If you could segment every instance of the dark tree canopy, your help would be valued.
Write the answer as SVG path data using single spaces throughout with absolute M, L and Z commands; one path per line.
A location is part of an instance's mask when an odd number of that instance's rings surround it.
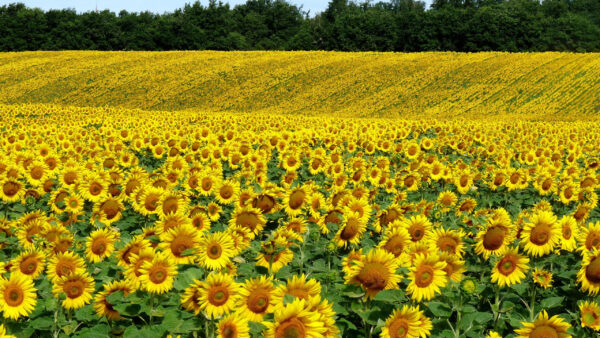
M 570 51 L 586 52 L 600 51 L 600 0 L 434 0 L 429 10 L 420 0 L 365 1 L 331 0 L 324 12 L 314 15 L 284 0 L 247 0 L 245 4 L 233 6 L 212 0 L 206 6 L 196 1 L 170 13 L 158 14 L 149 12 L 133 13 L 123 11 L 116 13 L 109 11 L 78 13 L 71 9 L 44 11 L 17 3 L 0 7 L 0 51 L 50 50 L 324 50 L 357 51 L 459 51 L 463 52 L 492 51 Z

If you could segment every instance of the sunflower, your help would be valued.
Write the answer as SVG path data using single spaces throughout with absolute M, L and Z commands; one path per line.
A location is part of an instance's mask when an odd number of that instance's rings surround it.
M 249 330 L 249 326 L 248 319 L 236 313 L 226 316 L 217 323 L 217 329 L 219 338 L 250 338 Z
M 102 261 L 106 258 L 110 256 L 114 250 L 114 245 L 119 237 L 119 233 L 114 231 L 109 228 L 94 230 L 89 236 L 86 243 L 86 255 L 89 261 L 93 263 L 97 263 Z
M 405 251 L 407 247 L 411 243 L 411 238 L 406 228 L 396 226 L 394 227 L 390 227 L 386 229 L 383 237 L 377 248 L 383 249 L 388 252 L 394 255 L 398 259 L 401 264 L 403 264 L 405 257 Z
M 529 258 L 525 257 L 518 253 L 517 248 L 508 248 L 495 264 L 492 270 L 491 281 L 498 284 L 501 287 L 520 283 L 523 278 L 525 278 L 525 273 L 529 268 L 528 264 Z
M 7 177 L 0 181 L 0 200 L 6 203 L 13 203 L 21 200 L 25 193 L 25 185 L 16 179 Z
M 177 270 L 176 265 L 170 257 L 165 253 L 159 252 L 154 255 L 153 259 L 144 261 L 139 271 L 141 274 L 139 277 L 140 283 L 145 290 L 151 293 L 161 294 L 170 290 L 173 286 L 174 277 L 177 275 Z
M 519 335 L 515 338 L 545 337 L 568 338 L 572 336 L 566 332 L 572 326 L 558 315 L 553 316 L 550 318 L 545 310 L 539 313 L 537 318 L 533 323 L 527 322 L 522 322 L 523 327 L 515 330 L 515 333 Z
M 449 230 L 439 227 L 434 230 L 429 240 L 432 246 L 437 248 L 441 252 L 447 253 L 461 257 L 464 253 L 464 245 L 462 239 L 466 235 L 460 230 Z
M 430 300 L 434 297 L 436 293 L 441 293 L 440 288 L 444 288 L 448 281 L 447 274 L 445 270 L 447 263 L 439 259 L 438 255 L 432 255 L 426 256 L 418 254 L 410 270 L 408 277 L 410 282 L 406 290 L 413 300 L 419 302 L 423 299 Z
M 108 226 L 120 220 L 122 216 L 122 212 L 125 210 L 123 203 L 119 199 L 112 197 L 107 197 L 101 201 L 94 204 L 93 213 L 94 218 L 105 225 Z
M 76 254 L 70 251 L 66 251 L 61 253 L 57 253 L 55 256 L 51 257 L 48 263 L 47 270 L 47 274 L 50 280 L 55 284 L 58 280 L 71 274 L 77 274 L 85 272 L 85 263 L 83 259 Z
M 579 228 L 577 222 L 575 218 L 571 216 L 564 216 L 558 221 L 558 225 L 561 229 L 562 235 L 560 239 L 561 247 L 562 250 L 570 251 L 570 252 L 576 249 L 577 245 L 576 239 L 579 237 Z
M 581 327 L 588 327 L 596 331 L 600 331 L 600 306 L 594 301 L 586 301 L 579 304 Z
M 501 338 L 503 337 L 496 332 L 497 331 L 489 331 L 487 335 L 486 334 L 485 338 Z
M 600 250 L 596 249 L 591 250 L 593 251 L 585 251 L 583 254 L 582 266 L 578 272 L 577 277 L 577 281 L 582 284 L 581 287 L 582 291 L 587 291 L 591 295 L 596 295 L 600 290 Z
M 526 223 L 521 234 L 521 238 L 523 238 L 524 250 L 529 254 L 534 256 L 543 256 L 553 251 L 555 247 L 559 242 L 561 237 L 561 230 L 558 226 L 556 217 L 552 212 L 546 211 L 539 211 L 531 218 L 530 222 Z
M 94 279 L 89 276 L 87 272 L 79 272 L 75 273 L 71 273 L 58 279 L 53 286 L 52 291 L 55 297 L 59 297 L 63 293 L 67 296 L 62 302 L 62 306 L 67 309 L 78 309 L 89 303 L 92 299 L 92 294 L 94 291 Z
M 202 266 L 211 270 L 218 270 L 224 267 L 235 254 L 234 243 L 230 236 L 228 236 L 226 232 L 215 232 L 217 233 L 208 234 L 200 240 L 198 254 L 198 260 Z
M 216 273 L 209 274 L 204 283 L 204 287 L 200 291 L 199 300 L 202 311 L 204 311 L 208 317 L 217 318 L 233 311 L 239 297 L 238 295 L 240 287 L 239 284 L 234 281 L 233 277 L 226 274 Z
M 132 262 L 132 258 L 134 254 L 138 254 L 140 251 L 146 248 L 151 248 L 151 242 L 147 239 L 142 236 L 137 236 L 128 243 L 121 249 L 117 251 L 116 255 L 118 258 L 117 264 L 122 267 L 127 268 Z
M 405 337 L 412 338 L 416 338 L 420 336 L 419 319 L 419 314 L 417 308 L 405 305 L 400 309 L 395 309 L 391 315 L 386 319 L 385 324 L 382 329 L 381 338 L 400 338 Z
M 273 292 L 276 290 L 273 284 L 272 277 L 260 276 L 261 277 L 248 279 L 242 286 L 239 291 L 238 309 L 237 311 L 250 321 L 258 322 L 262 322 L 264 315 L 273 312 L 273 308 L 274 304 L 273 299 Z
M 284 198 L 283 204 L 285 211 L 290 217 L 297 216 L 302 213 L 304 207 L 308 205 L 309 201 L 309 193 L 305 187 L 299 187 L 291 190 Z
M 207 205 L 206 210 L 207 217 L 211 220 L 210 221 L 214 222 L 218 221 L 221 216 L 222 211 L 222 207 L 219 204 L 212 202 Z
M 162 198 L 163 190 L 159 188 L 151 187 L 144 187 L 143 189 L 139 189 L 140 193 L 139 200 L 137 200 L 133 203 L 134 209 L 144 216 L 147 216 L 151 214 L 157 214 L 159 204 Z
M 46 163 L 42 161 L 38 160 L 34 160 L 28 167 L 25 171 L 25 176 L 27 180 L 31 185 L 36 187 L 41 185 L 42 183 L 51 172 Z
M 105 199 L 107 195 L 108 191 L 108 182 L 99 175 L 100 174 L 90 172 L 85 175 L 85 178 L 79 187 L 79 193 L 87 200 L 93 202 L 99 202 Z
M 271 273 L 275 273 L 292 261 L 293 257 L 293 252 L 289 249 L 287 240 L 283 237 L 279 237 L 274 239 L 265 241 L 261 244 L 261 248 L 256 258 L 256 265 L 267 268 Z
M 533 274 L 532 273 L 533 280 L 534 282 L 545 289 L 552 286 L 552 282 L 553 276 L 551 272 L 546 270 L 535 268 Z
M 578 235 L 577 238 L 580 245 L 578 249 L 580 251 L 586 250 L 589 251 L 593 249 L 600 249 L 600 222 L 593 223 L 589 223 L 586 228 L 582 226 Z
M 396 272 L 399 266 L 399 264 L 393 255 L 382 249 L 373 249 L 366 254 L 361 261 L 356 260 L 354 265 L 350 269 L 349 273 L 345 274 L 345 279 L 347 284 L 352 284 L 359 285 L 366 292 L 366 296 L 371 299 L 375 297 L 379 291 L 384 290 L 397 289 L 401 278 Z
M 263 230 L 266 220 L 259 209 L 247 207 L 236 209 L 233 213 L 229 222 L 229 227 L 237 226 L 241 226 L 246 228 L 249 230 L 253 237 L 257 235 Z
M 303 299 L 295 299 L 291 303 L 285 304 L 280 304 L 274 308 L 274 321 L 265 323 L 267 330 L 264 334 L 266 338 L 304 337 L 322 337 L 326 330 L 323 323 L 320 320 L 320 314 L 314 311 L 310 311 L 310 306 L 309 302 Z
M 344 221 L 342 225 L 337 232 L 333 239 L 338 247 L 346 247 L 350 244 L 358 245 L 363 235 L 366 230 L 366 224 L 360 217 L 358 213 L 351 212 L 344 215 Z
M 193 311 L 196 316 L 201 312 L 202 308 L 200 301 L 201 292 L 204 288 L 204 282 L 200 280 L 196 279 L 184 290 L 184 292 L 181 297 L 181 303 L 184 308 L 188 311 Z
M 198 190 L 202 196 L 208 196 L 215 192 L 221 184 L 220 180 L 218 178 L 215 173 L 208 172 L 201 176 L 199 183 L 199 188 Z
M 289 295 L 300 299 L 304 299 L 308 300 L 314 297 L 320 296 L 321 292 L 321 284 L 315 279 L 307 279 L 305 275 L 303 274 L 299 276 L 295 275 L 290 279 L 287 279 L 286 285 L 279 285 L 274 291 L 272 300 L 273 304 L 283 304 L 285 295 Z
M 0 337 L 5 338 L 16 338 L 16 336 L 7 334 L 6 331 L 6 330 L 3 324 L 0 324 Z
M 161 241 L 158 247 L 164 251 L 176 264 L 190 264 L 194 262 L 194 258 L 199 245 L 200 239 L 198 232 L 193 226 L 188 224 L 186 225 L 181 225 L 169 230 L 167 233 L 161 236 Z
M 37 301 L 36 289 L 34 288 L 34 284 L 30 277 L 18 274 L 12 274 L 9 279 L 0 278 L 0 307 L 2 310 L 4 318 L 9 318 L 16 321 L 20 316 L 28 316 L 35 308 Z
M 462 280 L 464 272 L 466 271 L 465 265 L 465 261 L 459 257 L 455 255 L 446 252 L 442 252 L 439 256 L 440 261 L 446 262 L 446 266 L 444 269 L 448 278 L 453 281 L 458 283 Z
M 171 191 L 163 193 L 163 194 L 158 204 L 157 210 L 160 217 L 164 217 L 168 215 L 180 213 L 185 215 L 188 203 L 187 198 L 180 193 L 175 191 Z
M 450 191 L 445 191 L 441 193 L 440 193 L 437 199 L 437 203 L 441 206 L 443 212 L 445 212 L 449 210 L 456 205 L 456 204 L 458 200 L 457 195 Z
M 11 273 L 15 275 L 22 275 L 34 280 L 43 272 L 45 264 L 45 256 L 43 252 L 39 250 L 27 250 L 11 261 Z
M 65 208 L 65 210 L 72 215 L 77 215 L 83 210 L 84 204 L 84 200 L 77 194 L 72 194 L 64 198 Z
M 219 203 L 224 205 L 231 204 L 235 199 L 240 190 L 239 183 L 231 179 L 222 181 L 215 191 L 216 194 L 216 198 Z
M 117 310 L 114 309 L 113 304 L 109 303 L 107 298 L 115 292 L 121 291 L 126 298 L 129 294 L 134 292 L 135 290 L 129 281 L 123 280 L 121 281 L 113 281 L 109 283 L 104 285 L 104 291 L 98 292 L 94 297 L 94 308 L 96 312 L 99 317 L 105 317 L 110 320 L 118 320 L 122 318 Z
M 411 242 L 417 242 L 424 241 L 426 242 L 430 235 L 431 229 L 431 222 L 423 215 L 418 215 L 402 220 L 400 225 L 407 230 L 411 237 Z

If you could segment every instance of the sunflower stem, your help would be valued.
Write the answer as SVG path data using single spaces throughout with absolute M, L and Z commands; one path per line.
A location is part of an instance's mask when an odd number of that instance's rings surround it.
M 501 316 L 501 315 L 500 309 L 503 298 L 502 301 L 499 296 L 500 296 L 500 286 L 496 284 L 495 301 L 494 305 L 492 308 L 493 313 L 494 317 L 494 330 L 497 331 L 498 329 L 499 320 Z
M 153 323 L 153 318 L 155 294 L 153 293 L 151 293 L 150 299 L 149 324 L 152 325 Z
M 59 328 L 58 325 L 58 320 L 60 315 L 60 311 L 62 307 L 58 298 L 57 300 L 56 307 L 54 315 L 53 332 L 53 336 L 54 338 L 58 338 L 60 334 Z
M 535 285 L 533 285 L 531 295 L 531 300 L 529 308 L 530 314 L 530 321 L 532 322 L 534 321 L 535 313 L 535 303 L 536 289 Z

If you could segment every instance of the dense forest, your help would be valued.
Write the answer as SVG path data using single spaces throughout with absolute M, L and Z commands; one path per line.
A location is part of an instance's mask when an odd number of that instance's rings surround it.
M 206 5 L 196 2 L 169 13 L 157 14 L 149 12 L 133 13 L 123 11 L 116 13 L 107 10 L 78 13 L 74 9 L 51 10 L 45 11 L 18 3 L 0 7 L 0 51 L 48 50 L 327 50 L 358 51 L 500 51 L 574 51 L 583 52 L 600 51 L 600 0 L 434 0 L 429 9 L 424 2 L 414 0 L 370 1 L 359 3 L 346 0 L 331 0 L 324 12 L 315 14 L 282 0 L 250 0 L 234 7 L 212 0 Z

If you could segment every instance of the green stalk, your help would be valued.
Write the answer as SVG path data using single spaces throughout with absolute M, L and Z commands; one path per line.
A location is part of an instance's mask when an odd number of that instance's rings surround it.
M 153 323 L 153 318 L 154 302 L 155 294 L 153 293 L 151 293 L 150 300 L 150 307 L 149 320 L 149 324 L 152 325 Z
M 54 338 L 58 338 L 60 334 L 59 328 L 58 325 L 58 320 L 60 315 L 60 311 L 62 307 L 58 298 L 57 301 L 55 312 L 54 315 L 53 332 L 53 336 Z
M 535 309 L 535 304 L 536 288 L 534 284 L 532 290 L 531 295 L 531 299 L 529 308 L 530 312 L 530 321 L 533 322 L 534 320 L 535 314 L 534 307 Z

